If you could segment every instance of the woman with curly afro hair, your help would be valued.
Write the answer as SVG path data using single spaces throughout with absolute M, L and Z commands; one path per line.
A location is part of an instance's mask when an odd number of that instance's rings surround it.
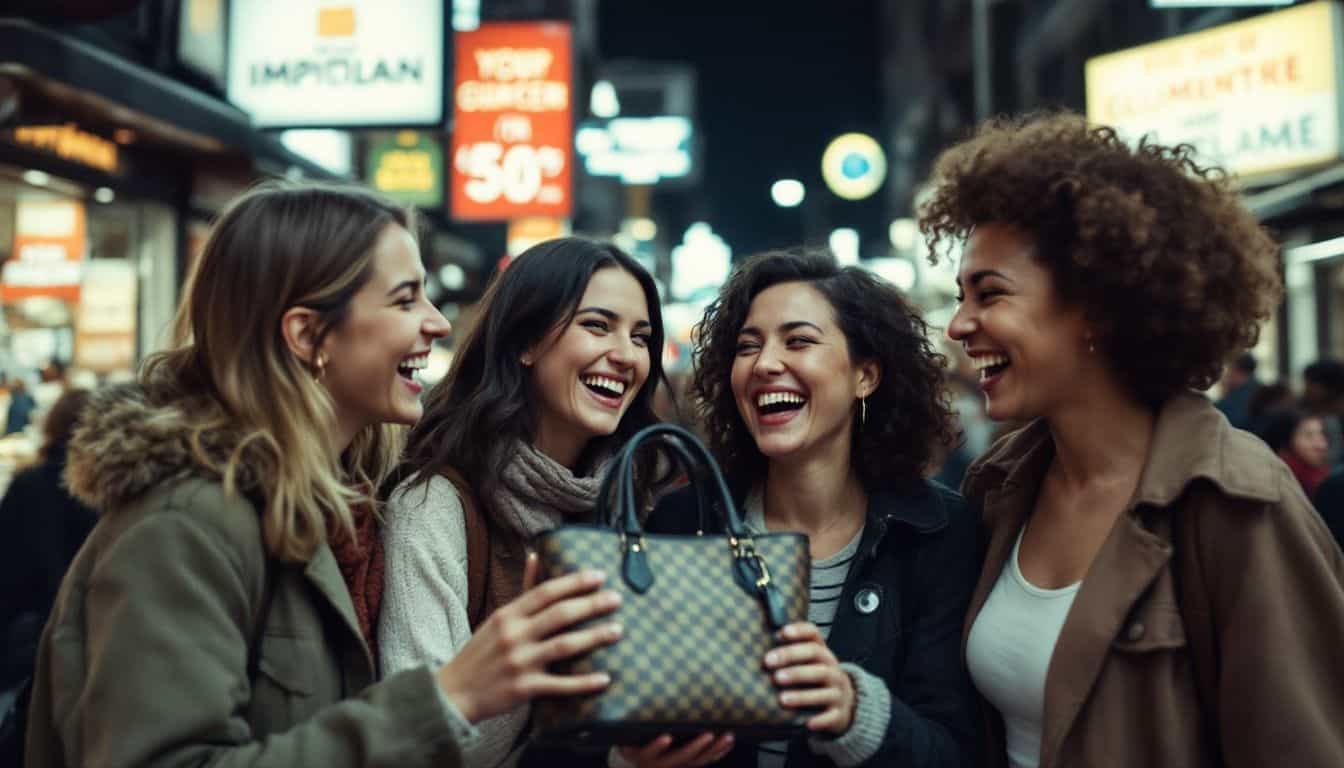
M 811 739 L 736 747 L 725 764 L 743 766 L 830 766 L 897 765 L 915 768 L 968 765 L 976 741 L 972 692 L 960 659 L 960 629 L 979 563 L 975 522 L 959 495 L 922 477 L 931 461 L 953 438 L 944 374 L 945 360 L 931 348 L 926 326 L 893 286 L 856 267 L 839 268 L 825 252 L 768 252 L 738 266 L 698 326 L 694 392 L 710 442 L 727 475 L 749 526 L 756 531 L 793 531 L 808 534 L 813 562 L 809 622 L 787 626 L 764 663 L 773 673 L 784 706 L 816 709 L 808 723 Z M 693 534 L 704 524 L 688 489 L 662 499 L 648 527 L 665 532 Z M 713 748 L 706 737 L 699 753 L 694 743 L 675 750 L 666 738 L 624 755 L 638 766 L 696 763 Z
M 1344 558 L 1288 469 L 1254 436 L 1231 427 L 1202 395 L 1227 361 L 1250 346 L 1281 296 L 1277 246 L 1239 202 L 1221 172 L 1201 166 L 1188 146 L 1130 145 L 1076 114 L 1056 113 L 990 121 L 939 157 L 920 223 L 934 254 L 964 241 L 957 279 L 964 295 L 947 331 L 975 363 L 991 419 L 1027 423 L 998 442 L 969 469 L 962 490 L 981 509 L 989 535 L 984 565 L 965 625 L 967 665 L 986 706 L 992 766 L 1106 765 L 1344 765 Z

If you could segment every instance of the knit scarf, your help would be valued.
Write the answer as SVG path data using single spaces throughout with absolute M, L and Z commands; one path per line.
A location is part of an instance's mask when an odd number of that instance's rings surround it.
M 365 501 L 351 506 L 355 536 L 338 535 L 330 542 L 331 548 L 349 592 L 361 632 L 374 659 L 378 658 L 375 622 L 379 614 L 384 582 L 384 554 L 377 517 L 371 502 Z
M 488 562 L 472 562 L 473 556 L 468 557 L 468 570 L 484 569 L 485 594 L 481 596 L 481 619 L 521 594 L 527 542 L 538 534 L 551 530 L 568 521 L 588 518 L 596 505 L 598 491 L 605 465 L 600 465 L 591 477 L 577 477 L 569 470 L 529 444 L 519 441 L 501 472 L 496 494 L 485 502 L 490 520 L 487 524 L 492 532 L 488 539 Z M 473 623 L 478 614 L 472 612 Z
M 568 469 L 529 444 L 520 441 L 500 475 L 499 493 L 491 501 L 498 520 L 513 532 L 528 538 L 557 527 L 568 519 L 589 515 L 595 507 L 601 478 L 601 467 L 593 476 L 577 477 Z

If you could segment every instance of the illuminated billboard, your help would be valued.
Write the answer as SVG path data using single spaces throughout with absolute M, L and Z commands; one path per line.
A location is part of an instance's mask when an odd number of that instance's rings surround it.
M 1087 116 L 1091 122 L 1112 126 L 1129 142 L 1145 136 L 1164 144 L 1188 143 L 1194 146 L 1203 162 L 1219 164 L 1233 173 L 1245 176 L 1323 165 L 1340 157 L 1339 43 L 1340 7 L 1335 3 L 1317 2 L 1090 59 L 1086 64 Z
M 284 0 L 234 0 L 230 3 L 228 100 L 250 113 L 258 127 L 404 126 L 441 124 L 444 117 L 444 3 L 439 0 Z
M 485 23 L 474 31 L 456 33 L 455 44 L 454 120 L 452 135 L 451 216 L 459 220 L 505 220 L 526 216 L 570 217 L 572 206 L 572 64 L 570 25 L 558 22 Z

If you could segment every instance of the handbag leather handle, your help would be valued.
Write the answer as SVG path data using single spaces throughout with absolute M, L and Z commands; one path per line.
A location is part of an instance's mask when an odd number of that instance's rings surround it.
M 633 460 L 640 447 L 653 443 L 668 449 L 686 469 L 689 481 L 696 489 L 702 516 L 709 501 L 717 494 L 720 520 L 729 534 L 738 539 L 750 537 L 746 527 L 732 500 L 728 487 L 717 464 L 703 444 L 691 432 L 672 424 L 655 424 L 641 430 L 629 440 L 609 469 L 600 487 L 596 511 L 596 519 L 620 530 L 629 538 L 642 537 L 643 531 L 639 521 L 633 475 Z M 614 485 L 614 499 L 610 492 Z M 707 481 L 709 488 L 702 487 Z M 608 504 L 615 508 L 609 511 Z
M 605 509 L 609 502 L 615 505 L 623 540 L 622 575 L 628 586 L 640 594 L 646 592 L 653 584 L 654 576 L 648 564 L 642 530 L 638 517 L 633 474 L 634 456 L 641 447 L 652 442 L 667 448 L 685 466 L 691 483 L 696 487 L 701 515 L 715 490 L 719 498 L 720 519 L 726 531 L 733 556 L 733 578 L 748 594 L 758 598 L 764 605 L 769 622 L 777 630 L 787 623 L 787 612 L 781 595 L 773 583 L 763 558 L 756 552 L 753 540 L 733 501 L 720 469 L 705 446 L 689 431 L 671 424 L 657 424 L 645 428 L 631 438 L 601 483 L 597 505 L 597 518 L 614 527 L 617 521 Z M 608 499 L 614 483 L 614 499 Z M 705 490 L 706 474 L 711 487 Z
M 705 515 L 713 510 L 713 505 L 709 483 L 704 480 L 703 468 L 681 441 L 669 436 L 659 436 L 654 443 L 645 443 L 665 450 L 672 454 L 674 464 L 679 464 L 686 473 L 690 486 L 694 489 L 696 496 L 698 522 L 697 535 L 703 534 L 705 524 Z M 597 505 L 595 511 L 595 521 L 605 526 L 617 528 L 619 523 L 623 529 L 624 519 L 617 520 L 616 516 L 624 514 L 620 503 L 607 503 L 619 472 L 608 471 L 600 484 Z M 611 467 L 615 468 L 620 464 L 618 460 L 612 462 Z M 615 511 L 615 516 L 608 511 L 608 506 Z

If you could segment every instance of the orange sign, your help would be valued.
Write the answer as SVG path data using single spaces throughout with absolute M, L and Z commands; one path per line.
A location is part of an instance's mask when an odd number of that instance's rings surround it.
M 355 18 L 355 9 L 351 7 L 335 7 L 331 8 L 320 8 L 318 14 L 318 37 L 349 37 L 354 35 L 356 27 Z
M 11 257 L 4 264 L 0 287 L 0 300 L 7 302 L 34 296 L 52 297 L 72 302 L 79 301 L 86 236 L 85 211 L 82 203 L 75 201 L 56 201 L 46 202 L 20 201 L 16 207 L 16 224 Z
M 527 216 L 569 217 L 571 213 L 572 158 L 571 37 L 569 25 L 557 22 L 484 23 L 476 31 L 457 33 L 452 151 L 453 164 L 451 206 L 452 217 L 459 220 L 504 220 Z

